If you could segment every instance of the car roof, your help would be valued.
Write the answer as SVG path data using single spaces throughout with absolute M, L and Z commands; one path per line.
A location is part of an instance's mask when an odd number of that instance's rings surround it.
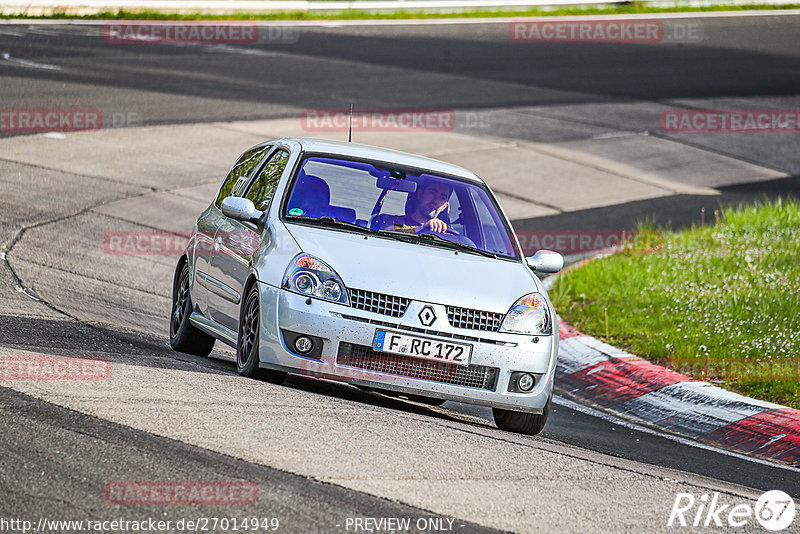
M 281 141 L 298 143 L 304 152 L 316 152 L 394 163 L 403 166 L 432 171 L 438 173 L 450 175 L 481 183 L 484 183 L 479 177 L 470 171 L 458 166 L 430 158 L 385 148 L 346 142 L 333 141 L 314 138 L 283 138 Z

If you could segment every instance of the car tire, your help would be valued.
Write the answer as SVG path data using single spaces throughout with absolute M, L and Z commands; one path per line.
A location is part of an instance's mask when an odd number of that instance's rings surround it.
M 257 285 L 253 285 L 249 290 L 241 313 L 237 343 L 237 372 L 242 376 L 261 379 L 274 384 L 282 384 L 287 376 L 286 372 L 268 369 L 259 368 L 260 311 L 259 291 Z
M 189 319 L 193 309 L 189 287 L 189 267 L 187 262 L 182 261 L 176 270 L 173 286 L 173 296 L 170 320 L 170 346 L 177 351 L 204 357 L 208 356 L 213 349 L 216 339 L 192 325 Z
M 495 408 L 492 409 L 495 422 L 497 427 L 502 430 L 517 433 L 531 435 L 535 435 L 540 433 L 544 427 L 549 416 L 552 398 L 551 394 L 544 408 L 542 414 L 537 414 L 527 413 Z

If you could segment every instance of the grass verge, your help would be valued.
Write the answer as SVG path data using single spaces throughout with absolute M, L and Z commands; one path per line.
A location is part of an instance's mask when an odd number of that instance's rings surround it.
M 800 202 L 793 200 L 776 200 L 747 207 L 729 208 L 716 212 L 717 221 L 714 225 L 695 227 L 683 232 L 657 232 L 645 226 L 620 252 L 568 271 L 558 278 L 550 294 L 560 315 L 584 332 L 652 361 L 697 378 L 709 380 L 752 397 L 800 408 Z
M 182 21 L 205 20 L 247 20 L 252 21 L 285 20 L 299 21 L 306 20 L 339 20 L 467 18 L 519 17 L 595 15 L 648 14 L 687 12 L 770 10 L 799 9 L 800 4 L 781 5 L 759 4 L 737 5 L 718 5 L 699 7 L 682 6 L 666 7 L 652 7 L 636 1 L 624 4 L 605 7 L 566 7 L 550 9 L 535 8 L 525 9 L 489 9 L 446 12 L 424 11 L 407 11 L 377 12 L 362 10 L 345 10 L 333 12 L 323 11 L 294 11 L 257 13 L 237 12 L 226 14 L 188 13 L 173 13 L 156 10 L 129 10 L 107 11 L 84 15 L 77 15 L 67 10 L 56 11 L 46 15 L 29 15 L 25 14 L 3 15 L 2 19 L 75 19 L 98 20 L 178 20 Z

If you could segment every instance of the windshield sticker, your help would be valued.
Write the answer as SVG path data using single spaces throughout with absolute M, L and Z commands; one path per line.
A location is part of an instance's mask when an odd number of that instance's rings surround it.
M 304 212 L 301 208 L 293 208 L 289 210 L 288 214 L 294 216 L 301 216 L 305 213 Z

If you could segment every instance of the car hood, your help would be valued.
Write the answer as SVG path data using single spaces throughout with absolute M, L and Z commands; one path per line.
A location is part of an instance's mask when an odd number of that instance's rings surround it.
M 439 304 L 445 304 L 502 313 L 506 313 L 511 305 L 523 295 L 541 290 L 541 283 L 526 266 L 519 262 L 505 261 L 428 245 L 421 245 L 359 234 L 295 224 L 286 224 L 302 251 L 316 256 L 330 265 L 341 277 L 347 287 L 384 293 Z

